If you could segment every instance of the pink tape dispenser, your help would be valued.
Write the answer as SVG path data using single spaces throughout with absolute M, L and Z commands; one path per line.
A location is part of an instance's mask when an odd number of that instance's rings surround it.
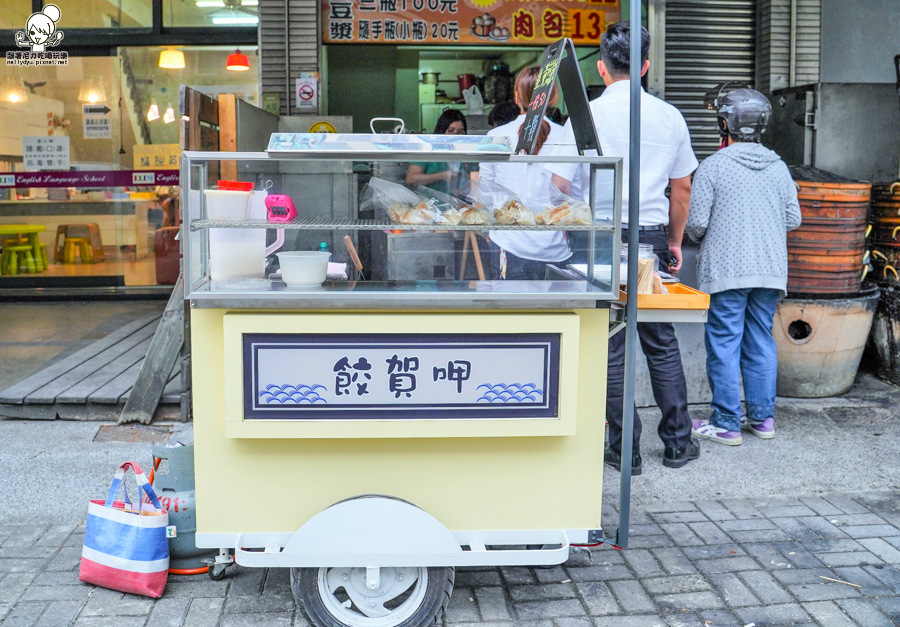
M 297 210 L 291 198 L 286 195 L 268 195 L 265 199 L 265 205 L 267 209 L 267 218 L 269 222 L 288 222 L 297 218 Z

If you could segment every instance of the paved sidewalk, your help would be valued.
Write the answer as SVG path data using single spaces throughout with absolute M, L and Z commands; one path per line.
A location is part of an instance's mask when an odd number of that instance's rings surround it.
M 886 627 L 900 623 L 900 492 L 875 492 L 800 498 L 731 499 L 649 505 L 634 509 L 631 546 L 621 552 L 607 545 L 572 557 L 565 565 L 551 569 L 511 568 L 460 569 L 445 623 L 446 627 L 690 627 L 797 625 Z M 213 582 L 206 576 L 170 577 L 165 596 L 159 602 L 79 584 L 77 577 L 83 526 L 0 526 L 0 618 L 3 626 L 178 627 L 298 626 L 307 624 L 292 601 L 286 569 L 238 569 L 223 581 Z M 859 587 L 823 580 L 822 576 L 852 583 Z M 615 511 L 607 510 L 605 518 L 614 521 Z

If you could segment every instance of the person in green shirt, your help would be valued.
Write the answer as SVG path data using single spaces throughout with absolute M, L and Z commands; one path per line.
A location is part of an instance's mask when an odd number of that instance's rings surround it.
M 407 168 L 406 183 L 412 187 L 422 185 L 443 193 L 451 194 L 468 181 L 472 164 L 421 162 L 414 162 Z M 454 135 L 467 133 L 467 125 L 465 117 L 460 110 L 448 109 L 442 113 L 437 122 L 433 134 L 447 134 Z

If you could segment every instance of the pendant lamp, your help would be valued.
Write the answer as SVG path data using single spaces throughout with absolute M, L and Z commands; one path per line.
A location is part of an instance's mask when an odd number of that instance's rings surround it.
M 0 87 L 0 101 L 9 102 L 14 104 L 19 103 L 24 103 L 29 99 L 22 79 L 12 76 L 7 76 L 3 81 Z
M 107 98 L 103 83 L 102 76 L 87 76 L 81 86 L 78 98 L 81 102 L 94 103 L 105 102 Z
M 175 114 L 171 102 L 169 102 L 166 110 L 163 116 L 164 121 L 167 125 L 175 120 Z
M 236 71 L 247 71 L 250 69 L 248 57 L 240 52 L 239 47 L 234 53 L 228 56 L 226 66 L 227 70 Z
M 158 106 L 155 99 L 154 97 L 148 110 L 147 117 L 148 121 L 153 121 L 158 120 L 160 116 Z
M 160 53 L 159 64 L 159 68 L 170 69 L 185 69 L 185 58 L 183 52 L 179 50 L 164 50 Z

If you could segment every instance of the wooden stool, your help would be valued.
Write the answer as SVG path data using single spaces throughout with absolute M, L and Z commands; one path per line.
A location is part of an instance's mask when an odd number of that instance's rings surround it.
M 56 263 L 65 262 L 64 249 L 59 239 L 63 237 L 66 241 L 70 238 L 80 238 L 89 242 L 91 249 L 91 257 L 94 262 L 101 262 L 105 260 L 105 256 L 99 226 L 95 223 L 90 223 L 86 224 L 63 224 L 58 226 L 56 236 L 54 251 L 54 259 Z M 84 260 L 83 254 L 81 259 Z
M 35 261 L 32 252 L 32 246 L 28 244 L 20 245 L 4 246 L 2 256 L 0 259 L 0 274 L 10 275 L 14 275 L 20 272 L 32 274 L 37 272 Z
M 74 264 L 76 251 L 79 252 L 81 263 L 93 263 L 92 251 L 88 239 L 84 238 L 66 237 L 64 246 L 63 263 Z

